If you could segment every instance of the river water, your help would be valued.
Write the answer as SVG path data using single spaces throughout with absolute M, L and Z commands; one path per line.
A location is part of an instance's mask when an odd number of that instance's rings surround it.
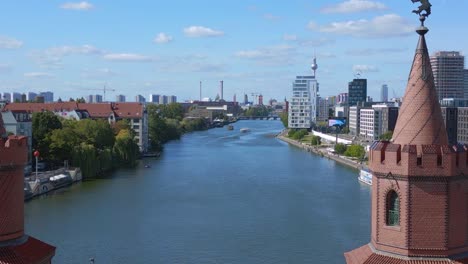
M 172 142 L 166 145 L 163 155 L 158 159 L 145 160 L 152 168 L 144 168 L 143 163 L 136 169 L 116 171 L 111 177 L 80 183 L 47 196 L 27 202 L 25 206 L 25 223 L 27 233 L 58 247 L 54 263 L 68 263 L 87 264 L 92 256 L 96 263 L 198 263 L 202 264 L 219 263 L 344 263 L 343 253 L 366 243 L 370 240 L 370 188 L 358 182 L 356 171 L 278 140 L 274 136 L 282 130 L 282 124 L 278 121 L 241 121 L 234 124 L 234 131 L 218 128 L 186 135 L 179 141 Z M 239 133 L 241 127 L 251 128 L 250 133 Z

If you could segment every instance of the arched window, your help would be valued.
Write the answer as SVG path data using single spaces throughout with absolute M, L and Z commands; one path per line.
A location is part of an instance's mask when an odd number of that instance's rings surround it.
M 399 226 L 400 224 L 400 220 L 399 216 L 400 212 L 399 203 L 399 199 L 398 195 L 395 191 L 391 190 L 387 195 L 387 208 L 386 212 L 387 212 L 386 222 L 388 226 Z

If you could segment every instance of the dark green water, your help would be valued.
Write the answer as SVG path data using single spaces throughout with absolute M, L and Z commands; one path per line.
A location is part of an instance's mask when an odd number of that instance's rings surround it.
M 58 251 L 53 263 L 88 263 L 89 257 L 94 257 L 97 263 L 240 263 L 344 263 L 343 253 L 370 241 L 370 188 L 357 182 L 357 172 L 289 145 L 276 139 L 274 135 L 281 131 L 283 125 L 278 121 L 243 121 L 235 124 L 235 131 L 220 128 L 186 135 L 179 141 L 167 144 L 163 156 L 158 159 L 148 160 L 152 167 L 118 171 L 110 178 L 81 183 L 48 196 L 28 202 L 25 207 L 26 227 L 28 233 L 56 246 Z M 250 127 L 251 133 L 239 133 L 241 127 Z

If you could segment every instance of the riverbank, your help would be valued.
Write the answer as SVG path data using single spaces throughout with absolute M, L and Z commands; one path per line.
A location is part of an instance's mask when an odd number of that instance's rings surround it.
M 358 162 L 342 156 L 341 155 L 329 153 L 326 149 L 317 147 L 315 146 L 308 145 L 299 141 L 288 138 L 284 135 L 288 134 L 286 129 L 279 134 L 278 133 L 277 138 L 283 141 L 295 146 L 303 149 L 309 152 L 314 153 L 322 157 L 325 157 L 333 160 L 347 166 L 358 170 L 362 169 L 363 165 L 362 164 Z

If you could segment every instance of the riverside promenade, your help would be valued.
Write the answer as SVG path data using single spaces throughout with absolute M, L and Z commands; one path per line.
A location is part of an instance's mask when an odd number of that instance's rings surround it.
M 289 138 L 284 135 L 288 134 L 286 129 L 281 132 L 281 133 L 277 135 L 277 138 L 283 141 L 295 146 L 303 149 L 309 152 L 314 153 L 321 156 L 325 158 L 328 158 L 345 165 L 355 169 L 360 170 L 363 166 L 362 164 L 356 161 L 350 159 L 346 157 L 328 152 L 326 149 L 315 146 L 312 146 L 308 144 L 295 140 Z

